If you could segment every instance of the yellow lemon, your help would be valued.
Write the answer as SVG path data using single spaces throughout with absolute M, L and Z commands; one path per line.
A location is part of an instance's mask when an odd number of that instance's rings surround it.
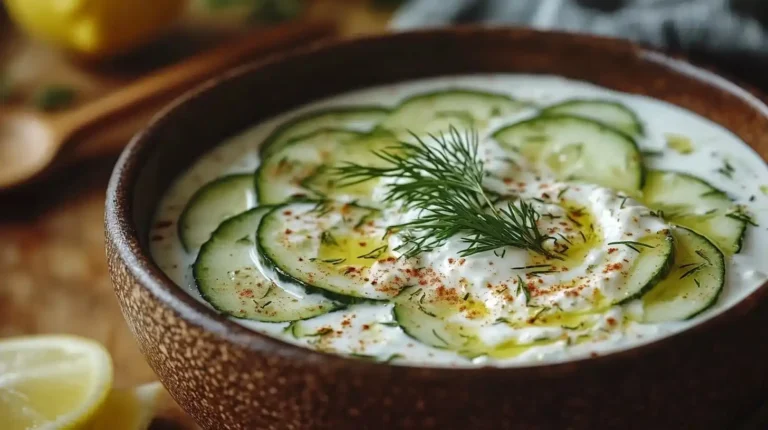
M 123 53 L 151 40 L 183 13 L 187 0 L 5 0 L 6 7 L 12 19 L 25 31 L 33 36 L 87 56 L 107 56 Z
M 112 362 L 108 351 L 97 342 L 73 336 L 54 335 L 13 338 L 0 340 L 0 416 L 5 430 L 79 429 L 90 420 L 108 397 L 112 383 Z
M 164 391 L 163 386 L 158 382 L 154 382 L 131 389 L 119 389 L 113 390 L 93 417 L 89 420 L 87 425 L 77 430 L 101 430 L 105 429 L 116 430 L 143 430 L 147 429 L 154 415 L 157 403 Z

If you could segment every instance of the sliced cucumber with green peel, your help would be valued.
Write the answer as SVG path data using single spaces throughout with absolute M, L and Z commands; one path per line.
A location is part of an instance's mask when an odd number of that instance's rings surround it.
M 542 110 L 542 114 L 547 115 L 558 115 L 562 114 L 567 115 L 581 117 L 597 121 L 630 135 L 636 137 L 643 135 L 643 126 L 638 116 L 631 110 L 621 103 L 609 100 L 591 99 L 572 99 L 548 107 Z
M 689 319 L 708 309 L 716 303 L 724 285 L 725 279 L 725 260 L 722 252 L 704 236 L 682 227 L 677 227 L 672 231 L 675 238 L 675 264 L 668 276 L 643 297 L 644 311 L 643 322 L 652 323 Z
M 665 278 L 669 272 L 674 262 L 674 238 L 668 230 L 664 230 L 657 233 L 648 235 L 636 241 L 626 242 L 616 242 L 608 243 L 609 246 L 626 246 L 630 247 L 639 254 L 634 261 L 626 278 L 623 282 L 621 288 L 621 296 L 613 299 L 613 304 L 621 304 L 641 297 Z
M 532 347 L 555 343 L 558 338 L 550 338 L 524 343 L 511 339 L 496 345 L 487 345 L 478 333 L 498 323 L 488 319 L 487 315 L 478 317 L 474 316 L 464 321 L 456 316 L 468 305 L 446 303 L 445 299 L 435 298 L 433 290 L 415 286 L 404 289 L 397 298 L 393 313 L 394 319 L 407 335 L 421 342 L 439 349 L 452 350 L 469 359 L 484 355 L 495 358 L 511 358 L 523 353 Z M 470 304 L 469 307 L 483 306 L 481 304 Z
M 519 153 L 537 168 L 551 173 L 561 180 L 580 180 L 635 194 L 642 187 L 644 179 L 644 169 L 640 152 L 635 141 L 629 136 L 603 124 L 592 120 L 578 117 L 561 115 L 547 115 L 537 117 L 502 128 L 494 133 L 494 138 L 504 147 Z
M 689 228 L 706 237 L 713 242 L 724 252 L 728 254 L 736 253 L 740 251 L 747 224 L 745 220 L 733 215 L 738 211 L 736 206 L 725 193 L 712 186 L 703 180 L 685 173 L 653 170 L 648 172 L 645 185 L 642 191 L 644 204 L 657 211 L 669 222 Z
M 260 204 L 279 204 L 297 197 L 321 199 L 331 198 L 353 200 L 369 203 L 371 194 L 377 181 L 370 181 L 346 187 L 337 187 L 337 179 L 332 168 L 344 162 L 353 162 L 364 165 L 379 165 L 384 162 L 373 153 L 391 147 L 397 142 L 391 133 L 384 131 L 378 131 L 366 134 L 341 130 L 321 130 L 291 143 L 270 156 L 257 171 L 256 182 Z
M 341 128 L 353 131 L 367 132 L 388 115 L 388 109 L 380 106 L 357 106 L 353 107 L 341 107 L 310 112 L 299 116 L 277 127 L 265 141 L 261 148 L 261 154 L 264 159 L 281 149 L 295 139 L 326 128 Z
M 216 309 L 233 317 L 266 322 L 285 322 L 305 319 L 324 314 L 341 307 L 339 303 L 317 294 L 309 294 L 298 288 L 287 291 L 264 277 L 256 266 L 253 257 L 255 250 L 255 233 L 264 215 L 274 208 L 270 207 L 258 207 L 226 220 L 213 233 L 210 239 L 202 247 L 193 267 L 193 273 L 200 295 Z
M 190 198 L 180 217 L 178 224 L 178 235 L 185 250 L 189 252 L 196 250 L 209 239 L 211 234 L 222 221 L 255 206 L 256 200 L 252 174 L 237 174 L 219 178 L 203 186 Z
M 355 205 L 327 201 L 323 202 L 300 202 L 288 204 L 267 214 L 259 226 L 257 237 L 259 253 L 265 266 L 281 277 L 304 286 L 309 291 L 322 293 L 332 298 L 348 302 L 356 302 L 362 300 L 383 300 L 395 296 L 407 278 L 403 275 L 397 280 L 380 278 L 380 275 L 389 270 L 399 270 L 409 263 L 391 256 L 385 239 L 386 227 L 376 224 L 376 209 Z
M 386 118 L 380 123 L 379 127 L 395 132 L 400 138 L 406 138 L 411 132 L 421 136 L 428 133 L 437 134 L 448 131 L 451 126 L 461 129 L 472 128 L 479 129 L 485 127 L 490 119 L 512 115 L 526 108 L 528 104 L 513 99 L 506 95 L 475 90 L 463 89 L 451 89 L 419 94 L 405 100 Z

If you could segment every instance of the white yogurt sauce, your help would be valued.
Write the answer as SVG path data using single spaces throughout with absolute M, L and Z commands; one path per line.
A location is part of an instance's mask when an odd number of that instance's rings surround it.
M 512 340 L 522 343 L 548 338 L 552 340 L 512 356 L 497 358 L 479 357 L 469 360 L 453 351 L 434 348 L 410 338 L 392 323 L 392 304 L 359 305 L 301 322 L 301 329 L 307 333 L 331 329 L 340 336 L 294 337 L 285 323 L 265 323 L 232 319 L 248 328 L 294 343 L 323 351 L 379 357 L 399 356 L 395 364 L 430 366 L 514 366 L 550 363 L 626 349 L 678 332 L 727 310 L 767 281 L 761 269 L 761 257 L 768 254 L 768 197 L 761 186 L 768 185 L 768 170 L 760 157 L 728 130 L 697 115 L 670 104 L 645 97 L 620 93 L 586 83 L 549 76 L 511 75 L 478 75 L 469 77 L 449 77 L 411 82 L 354 92 L 315 103 L 267 121 L 221 144 L 194 164 L 171 186 L 156 213 L 157 228 L 152 231 L 151 252 L 157 264 L 174 282 L 202 303 L 190 271 L 196 256 L 183 250 L 174 227 L 167 227 L 168 221 L 175 222 L 190 196 L 205 183 L 225 174 L 251 172 L 259 165 L 258 146 L 277 125 L 302 112 L 334 106 L 379 104 L 393 106 L 408 96 L 419 92 L 456 87 L 492 91 L 543 105 L 573 98 L 603 98 L 619 101 L 637 113 L 644 124 L 646 136 L 638 142 L 642 150 L 664 151 L 662 156 L 645 161 L 649 167 L 690 173 L 709 182 L 748 208 L 759 227 L 748 228 L 741 252 L 728 260 L 726 286 L 716 305 L 690 321 L 645 325 L 625 319 L 625 314 L 642 314 L 642 305 L 638 300 L 624 307 L 613 306 L 598 316 L 594 325 L 583 330 L 567 330 L 558 325 L 515 328 L 507 324 L 488 325 L 477 322 L 509 315 L 523 319 L 529 316 L 530 307 L 557 307 L 566 312 L 579 312 L 594 306 L 595 293 L 606 299 L 621 297 L 623 283 L 620 274 L 637 256 L 627 247 L 594 247 L 565 270 L 538 275 L 532 286 L 536 292 L 527 306 L 515 284 L 530 256 L 527 251 L 508 247 L 502 257 L 487 252 L 460 259 L 457 254 L 465 245 L 456 237 L 443 246 L 419 257 L 423 266 L 431 269 L 430 286 L 437 280 L 449 290 L 470 294 L 484 305 L 486 314 L 479 318 L 468 311 L 456 314 L 456 322 L 476 328 L 476 334 L 486 345 L 497 345 Z M 631 239 L 668 228 L 660 219 L 648 216 L 648 209 L 631 199 L 624 199 L 617 192 L 589 184 L 562 184 L 546 178 L 527 177 L 522 181 L 503 181 L 504 163 L 497 161 L 509 155 L 487 136 L 500 126 L 536 115 L 532 108 L 515 116 L 493 119 L 481 138 L 481 149 L 489 171 L 499 173 L 499 180 L 490 180 L 488 185 L 499 190 L 512 190 L 526 197 L 539 197 L 541 193 L 563 193 L 566 200 L 587 208 L 604 243 Z M 581 229 L 553 217 L 541 227 L 575 242 Z M 666 148 L 667 133 L 681 134 L 691 140 L 695 151 L 684 155 Z M 538 202 L 536 211 L 556 216 L 565 215 L 562 207 Z M 577 296 L 555 286 L 576 281 L 585 285 Z M 731 179 L 716 172 L 726 160 L 737 171 Z M 414 214 L 389 214 L 387 220 L 406 219 Z M 591 336 L 591 342 L 576 342 L 585 332 Z M 373 195 L 381 197 L 385 188 L 381 184 Z M 390 237 L 390 250 L 397 245 L 397 236 Z M 622 330 L 614 329 L 617 322 L 622 322 Z

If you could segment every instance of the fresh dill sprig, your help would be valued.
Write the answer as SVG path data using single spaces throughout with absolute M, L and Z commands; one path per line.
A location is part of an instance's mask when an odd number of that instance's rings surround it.
M 531 204 L 524 201 L 508 202 L 506 207 L 496 208 L 493 203 L 493 193 L 483 188 L 484 167 L 478 153 L 479 134 L 469 130 L 462 134 L 452 126 L 448 134 L 430 135 L 434 144 L 429 144 L 413 133 L 416 143 L 400 141 L 390 148 L 373 153 L 384 162 L 386 166 L 365 166 L 353 163 L 345 163 L 336 168 L 339 186 L 348 186 L 379 178 L 399 179 L 390 185 L 384 199 L 391 202 L 401 202 L 406 209 L 422 210 L 422 215 L 416 220 L 389 227 L 401 233 L 404 243 L 396 249 L 407 259 L 440 246 L 453 235 L 461 234 L 467 247 L 458 254 L 467 256 L 508 246 L 527 249 L 551 258 L 562 259 L 544 246 L 551 237 L 541 233 L 536 225 L 540 215 Z

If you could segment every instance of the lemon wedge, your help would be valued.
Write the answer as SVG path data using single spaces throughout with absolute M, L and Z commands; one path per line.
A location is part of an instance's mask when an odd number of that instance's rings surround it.
M 105 429 L 116 430 L 146 430 L 152 420 L 159 400 L 165 391 L 159 382 L 154 382 L 130 389 L 114 389 L 96 413 L 81 430 L 101 430 Z
M 0 414 L 3 430 L 75 429 L 87 424 L 107 398 L 111 388 L 113 371 L 111 358 L 107 350 L 97 342 L 75 336 L 59 335 L 49 335 L 4 339 L 0 341 Z
M 27 33 L 33 36 L 84 55 L 94 57 L 104 57 L 124 53 L 149 41 L 169 27 L 185 10 L 187 0 L 5 0 L 5 5 L 12 20 Z

